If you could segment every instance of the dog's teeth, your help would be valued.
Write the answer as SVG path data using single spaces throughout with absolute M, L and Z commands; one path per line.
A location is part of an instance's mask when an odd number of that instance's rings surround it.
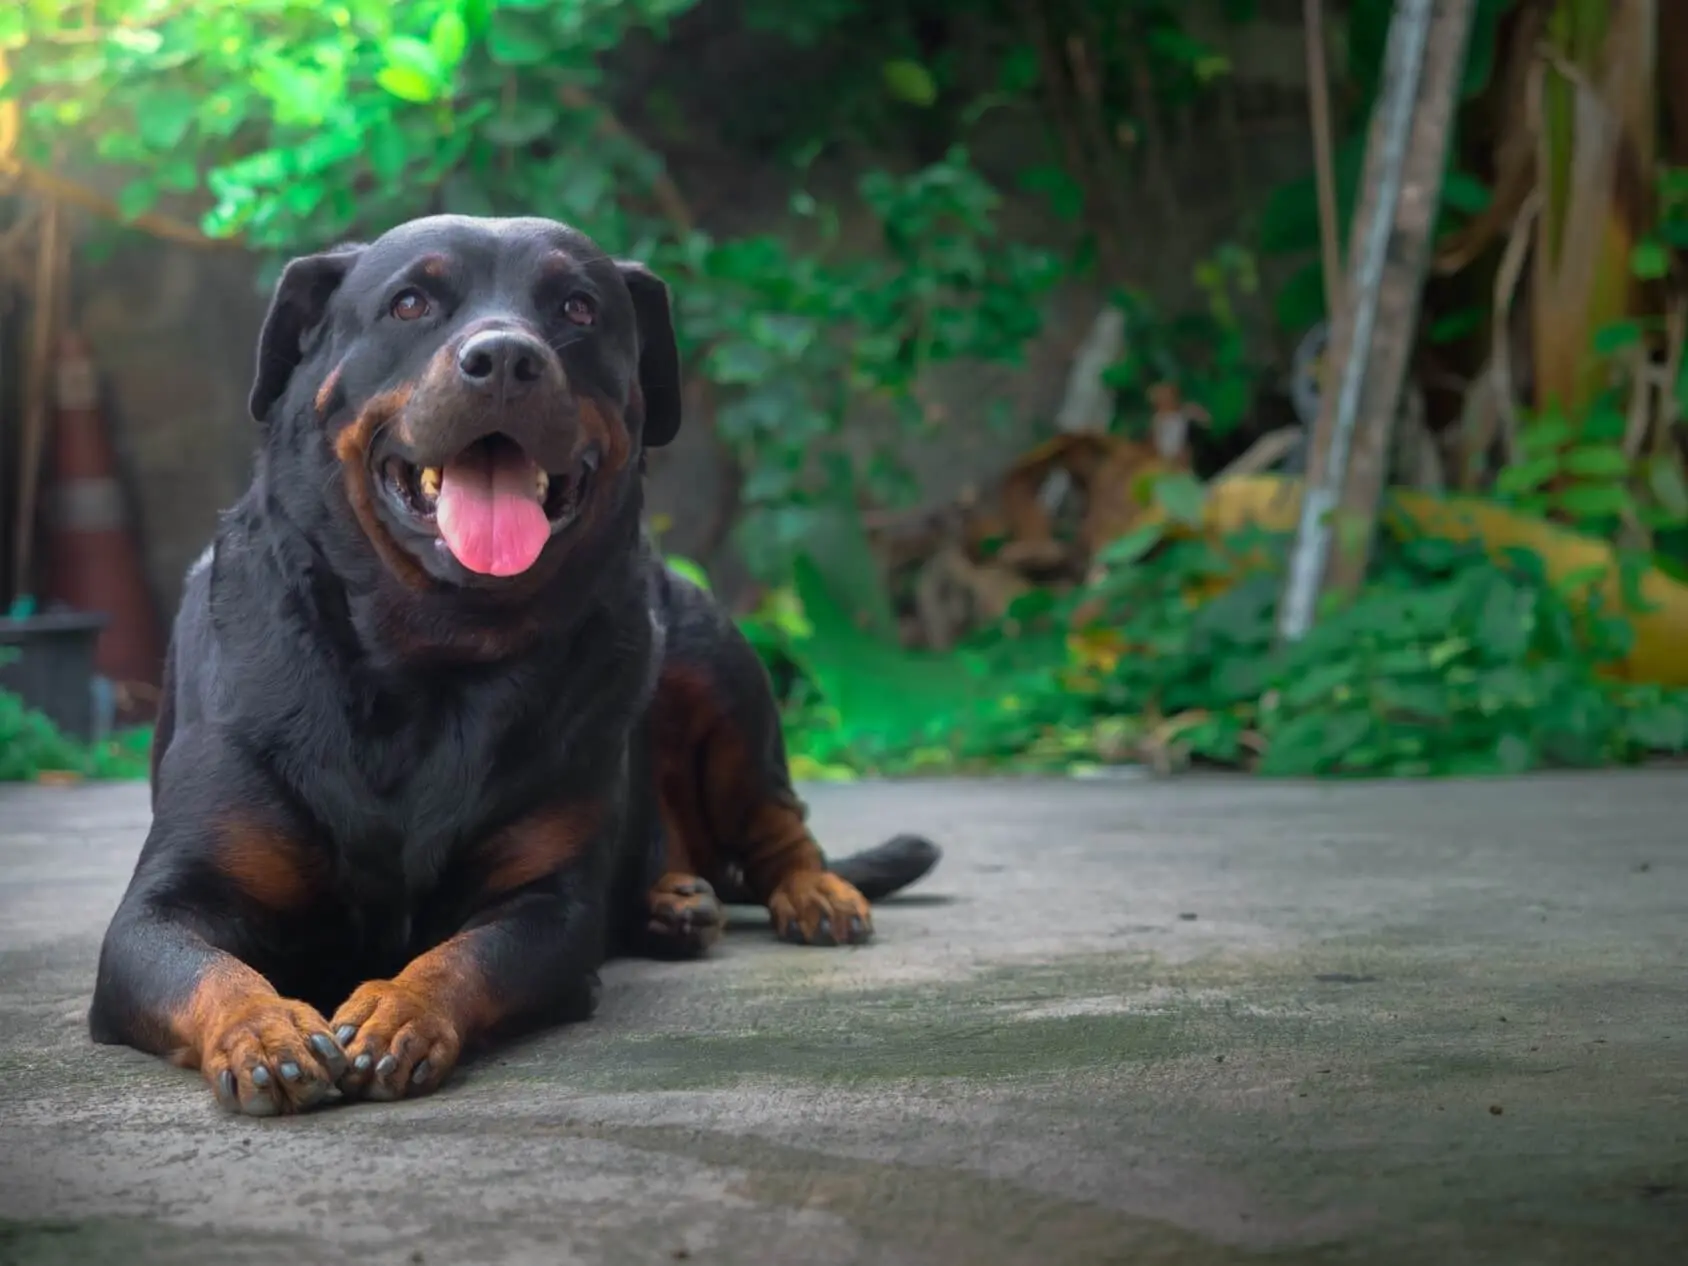
M 548 492 L 550 480 L 549 475 L 543 470 L 538 470 L 536 477 L 536 488 L 539 499 L 543 500 L 546 496 Z
M 430 502 L 437 500 L 440 492 L 442 478 L 440 469 L 436 467 L 427 467 L 422 469 L 419 478 L 419 488 L 423 497 Z

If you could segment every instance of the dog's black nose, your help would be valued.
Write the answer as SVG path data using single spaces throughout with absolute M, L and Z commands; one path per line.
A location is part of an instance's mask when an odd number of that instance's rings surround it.
M 467 339 L 458 353 L 459 375 L 469 387 L 504 400 L 517 399 L 527 394 L 547 377 L 554 364 L 554 357 L 545 345 L 529 335 L 511 331 L 485 331 Z

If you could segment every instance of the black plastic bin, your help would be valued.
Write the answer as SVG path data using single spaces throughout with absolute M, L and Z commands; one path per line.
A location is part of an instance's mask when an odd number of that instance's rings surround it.
M 98 637 L 108 622 L 107 615 L 62 611 L 13 620 L 0 615 L 0 688 L 17 693 L 27 704 L 48 716 L 65 734 L 86 742 L 100 738 L 108 720 L 96 703 L 95 653 Z

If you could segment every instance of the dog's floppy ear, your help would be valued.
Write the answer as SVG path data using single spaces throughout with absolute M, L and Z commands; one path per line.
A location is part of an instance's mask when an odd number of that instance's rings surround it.
M 297 258 L 288 263 L 281 274 L 260 333 L 255 374 L 249 401 L 250 414 L 261 423 L 284 393 L 290 379 L 302 360 L 304 339 L 324 317 L 329 300 L 361 253 L 361 245 L 344 245 L 319 254 Z
M 671 443 L 680 428 L 682 408 L 681 371 L 667 284 L 639 263 L 618 260 L 617 267 L 630 291 L 637 320 L 640 352 L 638 370 L 640 388 L 644 403 L 642 441 L 645 448 L 658 447 Z

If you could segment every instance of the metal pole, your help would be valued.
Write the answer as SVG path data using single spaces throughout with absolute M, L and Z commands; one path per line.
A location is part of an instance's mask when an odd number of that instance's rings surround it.
M 1352 307 L 1352 327 L 1330 430 L 1328 454 L 1321 470 L 1310 469 L 1279 620 L 1279 633 L 1287 641 L 1298 641 L 1310 629 L 1330 552 L 1332 529 L 1330 519 L 1344 483 L 1378 310 L 1380 286 L 1398 211 L 1409 140 L 1430 31 L 1434 0 L 1399 0 L 1393 14 L 1387 47 L 1385 85 L 1376 108 L 1381 116 L 1380 180 L 1374 217 L 1366 225 L 1346 295 Z

